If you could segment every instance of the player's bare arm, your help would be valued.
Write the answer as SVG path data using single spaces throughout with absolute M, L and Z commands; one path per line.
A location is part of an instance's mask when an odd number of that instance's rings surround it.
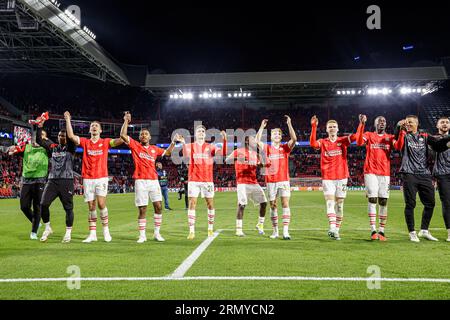
M 367 121 L 367 116 L 365 115 L 360 114 L 359 116 L 360 126 L 357 128 L 361 130 L 358 130 L 356 136 L 356 141 L 358 146 L 363 146 L 364 144 L 364 137 L 363 137 L 365 125 Z
M 80 137 L 74 134 L 73 129 L 71 123 L 71 116 L 69 112 L 67 110 L 64 114 L 64 118 L 66 122 L 66 126 L 67 138 L 71 140 L 76 146 L 80 145 Z
M 224 156 L 226 156 L 227 150 L 227 136 L 226 132 L 222 130 L 220 134 L 222 139 L 222 148 L 219 149 L 220 153 Z
M 170 145 L 169 146 L 165 151 L 162 156 L 162 157 L 166 156 L 170 156 L 177 142 L 181 142 L 180 141 L 182 137 L 182 136 L 178 134 L 176 134 L 172 140 Z
M 117 147 L 123 144 L 125 142 L 120 138 L 114 138 L 116 139 L 112 139 L 110 142 L 110 146 L 113 147 Z
M 317 128 L 319 122 L 318 118 L 314 115 L 311 119 L 311 125 L 312 129 L 311 130 L 310 141 L 310 145 L 312 148 L 319 149 L 320 147 L 320 143 L 316 140 Z
M 228 164 L 233 164 L 234 162 L 235 157 L 234 152 L 232 153 L 225 159 L 225 163 Z
M 128 127 L 131 122 L 131 115 L 129 112 L 125 112 L 123 119 L 124 119 L 124 122 L 121 129 L 120 136 L 120 137 L 124 143 L 128 144 L 129 142 L 129 137 L 127 134 Z
M 288 143 L 289 148 L 292 149 L 293 149 L 297 141 L 297 137 L 294 129 L 292 125 L 292 122 L 291 118 L 287 115 L 285 115 L 286 121 L 289 131 L 290 139 Z
M 260 127 L 256 136 L 256 141 L 257 143 L 261 142 L 262 137 L 264 129 L 266 128 L 268 123 L 268 119 L 264 119 L 261 123 Z

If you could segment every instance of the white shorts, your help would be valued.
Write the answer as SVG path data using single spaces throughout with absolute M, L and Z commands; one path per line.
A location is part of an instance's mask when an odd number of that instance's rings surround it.
M 341 179 L 339 180 L 322 180 L 322 182 L 323 192 L 325 196 L 329 196 L 331 195 L 336 197 L 337 198 L 346 198 L 347 190 L 347 185 L 348 179 Z
M 84 198 L 85 202 L 93 201 L 95 200 L 97 196 L 105 197 L 107 196 L 109 179 L 106 176 L 105 178 L 93 179 L 83 179 Z
M 389 198 L 390 182 L 390 176 L 384 176 L 372 174 L 365 174 L 364 177 L 365 185 L 366 189 L 366 193 L 369 198 Z
M 162 201 L 162 195 L 160 185 L 158 180 L 137 179 L 135 182 L 135 204 L 137 207 L 144 206 L 148 206 L 149 202 L 149 198 L 152 203 L 155 202 Z
M 188 182 L 188 197 L 198 198 L 199 194 L 203 198 L 214 198 L 214 183 L 212 182 Z
M 269 196 L 269 200 L 272 201 L 276 200 L 277 196 L 284 197 L 290 197 L 291 194 L 290 189 L 290 182 L 288 181 L 283 181 L 285 182 L 267 183 L 267 188 Z
M 238 184 L 237 187 L 237 192 L 238 202 L 239 204 L 244 206 L 248 204 L 248 199 L 249 199 L 255 204 L 253 205 L 258 205 L 262 203 L 267 202 L 267 199 L 265 194 L 263 190 L 259 184 Z

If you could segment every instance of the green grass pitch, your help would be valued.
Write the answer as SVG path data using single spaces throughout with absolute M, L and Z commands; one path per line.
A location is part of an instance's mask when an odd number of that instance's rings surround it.
M 332 241 L 327 236 L 328 225 L 322 192 L 293 192 L 291 202 L 292 222 L 291 241 L 268 239 L 271 230 L 270 217 L 265 220 L 266 236 L 259 236 L 254 228 L 257 221 L 257 208 L 250 204 L 244 215 L 244 239 L 234 236 L 236 201 L 236 193 L 216 193 L 216 230 L 224 229 L 186 273 L 185 277 L 212 276 L 253 276 L 270 277 L 275 276 L 330 277 L 369 277 L 368 267 L 375 265 L 380 268 L 382 278 L 427 278 L 450 279 L 450 243 L 445 242 L 447 235 L 438 198 L 430 230 L 440 241 L 435 243 L 424 240 L 417 244 L 409 241 L 403 214 L 403 198 L 401 192 L 392 192 L 388 212 L 387 234 L 389 242 L 370 242 L 366 202 L 363 192 L 349 192 L 344 208 L 345 215 L 340 241 Z M 68 278 L 67 266 L 75 265 L 80 268 L 82 278 L 92 277 L 162 277 L 170 275 L 207 237 L 207 218 L 204 200 L 197 210 L 197 239 L 188 242 L 187 217 L 183 201 L 178 201 L 175 194 L 170 194 L 173 211 L 164 211 L 162 234 L 166 240 L 165 244 L 152 241 L 137 245 L 137 211 L 134 205 L 134 194 L 108 196 L 110 228 L 113 239 L 111 243 L 103 242 L 99 218 L 98 228 L 99 242 L 88 244 L 80 243 L 88 235 L 87 208 L 80 196 L 75 199 L 75 219 L 72 244 L 60 243 L 65 231 L 63 210 L 58 200 L 51 206 L 51 219 L 54 233 L 47 243 L 28 240 L 30 225 L 20 211 L 18 200 L 0 200 L 0 279 L 35 278 Z M 221 280 L 143 281 L 82 281 L 80 289 L 69 290 L 65 281 L 53 282 L 0 282 L 0 299 L 263 299 L 450 299 L 450 283 L 410 282 L 381 282 L 381 289 L 368 289 L 367 281 L 339 281 L 322 279 L 323 281 L 225 279 Z M 416 212 L 416 227 L 419 228 L 422 207 L 419 202 Z M 147 231 L 149 241 L 152 234 L 153 220 L 150 216 Z

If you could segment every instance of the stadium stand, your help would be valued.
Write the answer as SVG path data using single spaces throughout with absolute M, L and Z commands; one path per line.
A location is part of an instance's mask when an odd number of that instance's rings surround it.
M 381 101 L 377 99 L 369 100 L 353 100 L 351 104 L 329 99 L 323 102 L 299 103 L 294 102 L 282 103 L 266 101 L 262 102 L 204 102 L 187 104 L 161 103 L 146 90 L 90 80 L 85 80 L 39 76 L 20 77 L 14 76 L 1 76 L 0 95 L 23 113 L 18 117 L 23 120 L 36 117 L 44 111 L 49 111 L 52 119 L 45 124 L 50 136 L 54 139 L 63 124 L 62 115 L 65 110 L 70 110 L 74 120 L 85 120 L 85 125 L 75 126 L 75 134 L 88 136 L 88 123 L 92 120 L 99 120 L 104 123 L 103 136 L 118 137 L 122 121 L 122 111 L 129 110 L 132 114 L 134 123 L 143 123 L 157 122 L 156 132 L 152 127 L 152 143 L 168 143 L 174 130 L 180 128 L 188 129 L 192 134 L 195 121 L 201 121 L 207 128 L 228 129 L 258 129 L 262 118 L 270 119 L 268 129 L 280 127 L 288 134 L 283 115 L 287 113 L 291 116 L 299 141 L 308 141 L 310 132 L 310 118 L 316 114 L 319 119 L 318 137 L 326 137 L 325 124 L 328 119 L 338 120 L 341 135 L 355 133 L 359 114 L 366 114 L 369 119 L 365 130 L 373 130 L 373 119 L 379 115 L 385 116 L 388 122 L 387 132 L 393 132 L 396 123 L 407 114 L 419 114 L 421 118 L 422 128 L 434 133 L 435 120 L 450 108 L 449 97 L 432 95 L 422 100 L 409 99 Z M 320 166 L 317 152 L 308 147 L 297 147 L 291 155 L 290 167 L 292 179 L 298 179 L 298 184 L 316 185 L 320 175 Z M 120 193 L 133 191 L 133 163 L 129 154 L 110 155 L 108 166 L 111 177 L 110 192 Z M 16 196 L 19 189 L 21 162 L 2 154 L 0 165 L 2 174 L 0 182 L 1 191 L 0 197 Z M 350 186 L 363 186 L 363 175 L 362 171 L 365 155 L 365 148 L 351 147 L 349 151 Z M 216 165 L 214 181 L 218 187 L 235 187 L 234 167 L 230 165 Z M 171 161 L 166 159 L 162 162 L 169 175 L 169 188 L 180 187 L 177 168 Z M 391 179 L 392 185 L 399 185 L 400 181 L 396 174 L 400 161 L 399 153 L 393 153 Z M 75 171 L 81 173 L 81 154 L 76 154 Z M 75 189 L 78 194 L 82 193 L 81 177 L 77 177 Z M 0 111 L 0 115 L 11 117 L 17 116 L 2 107 Z M 131 131 L 129 135 L 138 140 L 138 129 Z M 263 175 L 258 175 L 259 181 L 263 182 Z
M 450 116 L 450 96 L 446 95 L 433 95 L 435 96 L 427 97 L 423 106 L 423 113 L 421 118 L 423 119 L 423 123 L 432 128 L 435 126 L 439 118 L 443 116 Z

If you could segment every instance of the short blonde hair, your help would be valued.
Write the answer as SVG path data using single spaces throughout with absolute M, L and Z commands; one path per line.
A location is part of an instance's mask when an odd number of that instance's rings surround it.
M 206 127 L 203 125 L 199 125 L 195 127 L 195 133 L 198 129 L 202 129 L 206 131 Z
M 328 122 L 327 120 L 326 126 L 327 126 L 332 123 L 338 125 L 338 124 L 336 120 L 329 120 Z

